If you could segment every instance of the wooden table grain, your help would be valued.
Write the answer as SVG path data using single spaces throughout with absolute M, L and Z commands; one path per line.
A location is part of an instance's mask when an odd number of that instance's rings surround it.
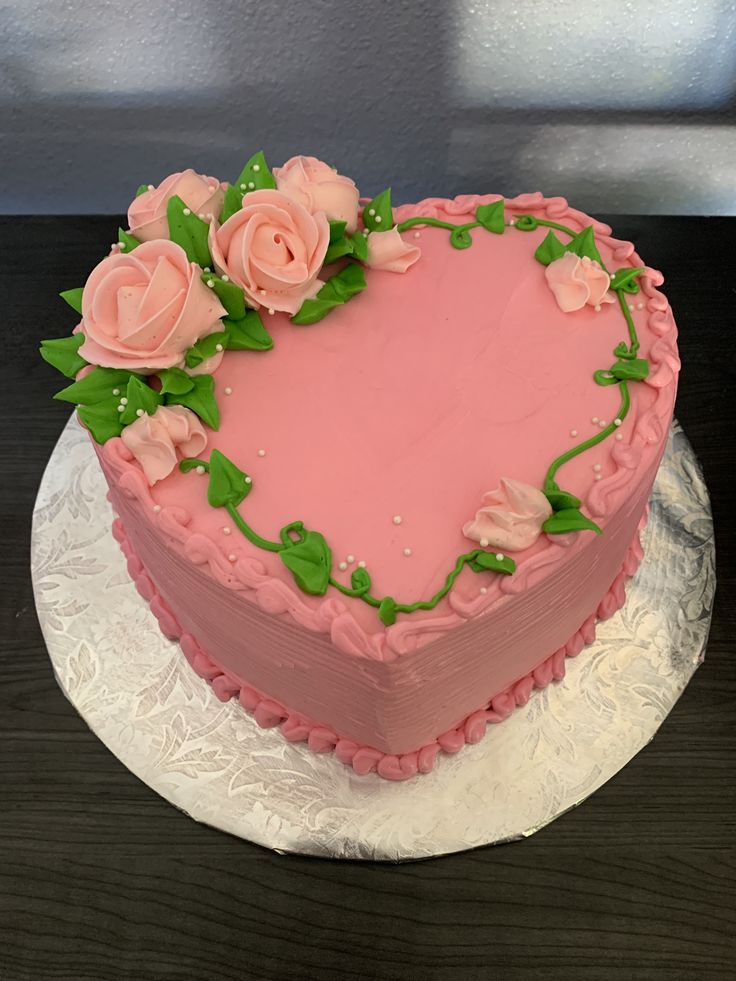
M 735 218 L 615 217 L 615 234 L 635 240 L 649 263 L 662 269 L 679 328 L 684 363 L 676 411 L 702 462 L 713 500 L 718 548 L 719 589 L 706 661 L 650 746 L 588 801 L 526 841 L 403 866 L 347 863 L 278 855 L 193 822 L 137 781 L 92 735 L 56 686 L 36 619 L 29 574 L 29 532 L 33 504 L 42 470 L 70 410 L 51 398 L 59 379 L 36 355 L 38 339 L 63 333 L 70 325 L 69 312 L 56 297 L 59 290 L 80 285 L 115 233 L 115 217 L 0 218 L 0 336 L 2 340 L 2 649 L 0 655 L 0 978 L 5 981 L 238 981 L 245 979 L 491 979 L 683 981 L 732 981 L 736 975 L 736 856 L 734 590 L 734 339 L 736 335 Z

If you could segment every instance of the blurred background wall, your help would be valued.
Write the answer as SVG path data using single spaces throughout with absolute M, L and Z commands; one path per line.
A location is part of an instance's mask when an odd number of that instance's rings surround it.
M 406 0 L 100 0 L 0 0 L 1 42 L 0 110 L 1 212 L 121 212 L 137 186 L 188 166 L 232 180 L 249 154 L 262 147 L 273 165 L 298 152 L 317 154 L 357 179 L 363 193 L 372 194 L 391 183 L 395 201 L 472 191 L 561 193 L 590 211 L 710 214 L 736 214 L 736 3 L 720 0 L 438 0 L 431 3 Z

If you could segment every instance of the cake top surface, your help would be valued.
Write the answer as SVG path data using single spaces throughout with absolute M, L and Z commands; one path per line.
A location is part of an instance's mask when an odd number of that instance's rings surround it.
M 494 195 L 436 199 L 392 209 L 387 194 L 360 205 L 353 182 L 297 157 L 263 185 L 267 165 L 258 154 L 231 186 L 187 172 L 144 192 L 131 207 L 131 230 L 121 234 L 122 247 L 96 267 L 84 288 L 76 339 L 79 375 L 71 398 L 102 447 L 102 459 L 147 506 L 149 516 L 186 550 L 206 552 L 209 572 L 264 606 L 320 630 L 346 608 L 353 626 L 340 646 L 373 656 L 410 647 L 487 610 L 606 528 L 608 517 L 625 501 L 632 474 L 656 459 L 672 409 L 678 365 L 671 312 L 657 286 L 663 279 L 601 223 L 537 193 L 506 201 Z M 191 458 L 186 473 L 175 464 Z

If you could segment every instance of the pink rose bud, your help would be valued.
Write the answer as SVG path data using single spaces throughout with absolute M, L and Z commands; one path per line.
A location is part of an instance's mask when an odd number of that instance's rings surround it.
M 351 234 L 357 229 L 359 205 L 359 191 L 351 179 L 334 171 L 330 166 L 314 157 L 304 156 L 294 156 L 280 168 L 274 168 L 273 172 L 278 190 L 307 209 L 312 215 L 322 210 L 329 220 L 343 221 L 347 222 L 346 231 Z
M 580 257 L 571 252 L 566 252 L 563 256 L 549 264 L 544 271 L 547 281 L 554 294 L 560 309 L 567 313 L 581 309 L 586 304 L 596 307 L 603 303 L 611 303 L 616 301 L 609 291 L 610 277 L 597 261 L 586 257 Z
M 371 232 L 368 236 L 368 257 L 366 263 L 371 268 L 399 273 L 403 273 L 420 258 L 421 252 L 417 246 L 406 242 L 401 236 L 396 227 L 384 232 Z
M 490 546 L 507 551 L 520 551 L 533 545 L 539 536 L 544 522 L 552 515 L 552 509 L 547 499 L 539 489 L 518 481 L 502 478 L 498 488 L 484 495 L 482 508 L 477 511 L 475 519 L 465 524 L 462 531 L 466 537 L 478 542 L 484 541 Z
M 148 241 L 168 238 L 167 205 L 170 198 L 177 194 L 194 214 L 212 215 L 217 220 L 222 208 L 224 197 L 224 191 L 216 178 L 200 175 L 191 169 L 168 176 L 156 187 L 141 194 L 132 201 L 128 210 L 129 231 L 141 241 Z
M 145 413 L 123 429 L 121 436 L 122 441 L 141 466 L 148 482 L 152 485 L 168 476 L 182 457 L 197 457 L 207 446 L 207 436 L 201 423 L 194 413 L 182 406 L 159 406 L 152 417 Z
M 226 312 L 215 295 L 201 280 L 201 268 L 190 261 L 181 247 L 167 239 L 140 244 L 132 253 L 116 253 L 102 260 L 91 273 L 83 289 L 81 330 L 86 337 L 79 354 L 92 364 L 149 372 L 177 365 L 188 348 L 201 338 L 221 328 L 220 319 Z
M 322 266 L 329 242 L 329 225 L 324 213 L 320 211 L 313 215 L 300 204 L 276 190 L 266 189 L 251 192 L 244 197 L 242 208 L 217 229 L 210 226 L 210 250 L 217 269 L 243 288 L 252 305 L 295 314 L 305 300 L 314 297 L 323 284 L 317 277 Z

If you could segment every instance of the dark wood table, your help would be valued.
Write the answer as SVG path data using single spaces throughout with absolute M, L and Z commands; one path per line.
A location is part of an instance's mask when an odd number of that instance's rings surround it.
M 736 334 L 735 218 L 616 217 L 615 234 L 635 240 L 649 263 L 663 270 L 680 329 L 684 368 L 676 411 L 704 466 L 712 497 L 718 538 L 719 590 L 706 661 L 650 746 L 584 804 L 526 841 L 403 866 L 335 862 L 275 854 L 192 821 L 145 787 L 94 737 L 56 686 L 36 619 L 29 573 L 29 536 L 32 508 L 41 473 L 70 409 L 50 399 L 60 380 L 36 355 L 38 339 L 61 334 L 71 321 L 56 292 L 82 283 L 117 229 L 117 218 L 95 217 L 0 218 L 3 379 L 2 444 L 2 651 L 0 655 L 0 977 L 5 981 L 242 981 L 246 979 L 431 979 L 705 981 L 736 978 L 736 791 L 734 531 L 734 353 Z

